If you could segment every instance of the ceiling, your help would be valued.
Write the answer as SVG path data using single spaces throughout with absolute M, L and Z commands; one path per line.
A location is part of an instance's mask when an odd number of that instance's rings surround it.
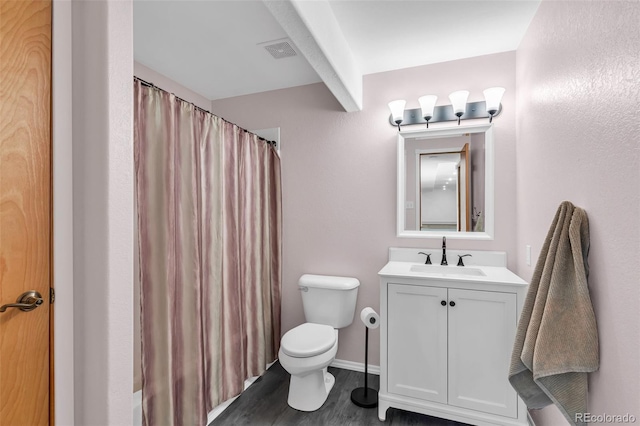
M 134 0 L 134 52 L 135 60 L 211 100 L 309 84 L 323 81 L 348 111 L 361 109 L 362 75 L 513 50 L 517 48 L 537 9 L 539 1 L 511 0 L 507 1 L 359 0 L 306 0 L 256 1 L 248 0 L 222 1 L 218 0 L 198 1 Z M 275 60 L 260 44 L 288 38 L 298 55 Z

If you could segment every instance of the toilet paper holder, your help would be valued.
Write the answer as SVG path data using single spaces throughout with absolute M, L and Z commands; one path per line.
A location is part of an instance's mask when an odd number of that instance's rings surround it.
M 366 307 L 361 312 L 361 320 L 365 326 L 365 349 L 364 378 L 364 387 L 360 387 L 353 390 L 351 394 L 351 399 L 354 404 L 360 407 L 367 408 L 375 408 L 378 404 L 378 391 L 368 387 L 368 340 L 369 328 L 374 329 L 379 327 L 379 316 L 371 307 Z

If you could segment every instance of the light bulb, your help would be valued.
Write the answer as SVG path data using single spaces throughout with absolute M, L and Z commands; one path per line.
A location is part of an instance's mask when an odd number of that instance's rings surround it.
M 428 122 L 433 116 L 435 105 L 438 96 L 432 95 L 427 95 L 425 96 L 421 96 L 418 100 L 420 104 L 423 118 L 427 121 L 427 129 L 428 127 Z
M 502 87 L 493 87 L 484 90 L 483 93 L 485 97 L 486 105 L 486 109 L 490 116 L 490 123 L 493 117 L 498 111 L 500 107 L 500 103 L 503 95 L 506 89 Z
M 469 95 L 469 92 L 465 90 L 461 90 L 452 93 L 449 95 L 450 101 L 451 99 L 454 115 L 458 116 L 458 124 L 460 124 L 460 117 L 465 113 L 466 107 L 467 99 Z
M 388 103 L 388 105 L 390 110 L 394 121 L 398 126 L 398 130 L 400 130 L 400 124 L 403 120 L 404 113 L 404 109 L 406 104 L 406 100 L 396 100 Z

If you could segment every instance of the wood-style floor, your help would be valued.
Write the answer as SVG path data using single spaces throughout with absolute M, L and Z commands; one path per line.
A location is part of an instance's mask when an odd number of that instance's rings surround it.
M 356 406 L 349 400 L 353 389 L 364 386 L 364 373 L 329 367 L 329 371 L 335 376 L 336 382 L 325 404 L 315 412 L 300 412 L 286 405 L 289 386 L 289 376 L 277 361 L 264 375 L 255 382 L 222 413 L 212 422 L 211 426 L 234 425 L 281 425 L 314 426 L 379 425 L 399 425 L 462 426 L 464 424 L 419 414 L 393 409 L 387 410 L 387 418 L 385 422 L 378 421 L 377 408 L 366 409 Z M 377 390 L 379 386 L 379 376 L 369 375 L 369 387 Z

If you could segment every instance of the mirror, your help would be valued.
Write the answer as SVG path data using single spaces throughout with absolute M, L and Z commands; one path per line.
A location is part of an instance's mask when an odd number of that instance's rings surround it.
M 438 238 L 445 236 L 449 238 L 482 239 L 493 240 L 493 147 L 492 124 L 400 132 L 398 139 L 398 171 L 397 232 L 399 237 Z

